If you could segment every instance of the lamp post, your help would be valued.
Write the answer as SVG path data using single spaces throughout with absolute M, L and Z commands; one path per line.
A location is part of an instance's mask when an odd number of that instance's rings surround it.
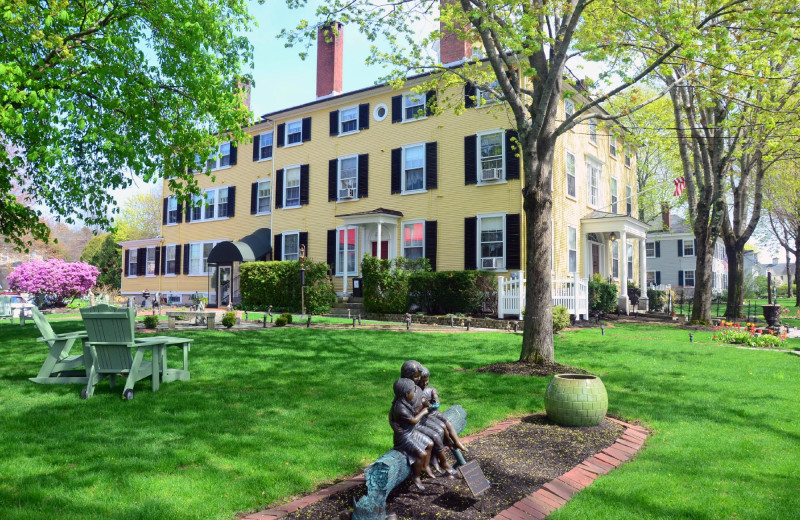
M 300 265 L 300 272 L 301 294 L 301 315 L 305 315 L 304 292 L 306 283 L 304 263 L 306 251 L 305 245 L 301 244 L 299 249 Z

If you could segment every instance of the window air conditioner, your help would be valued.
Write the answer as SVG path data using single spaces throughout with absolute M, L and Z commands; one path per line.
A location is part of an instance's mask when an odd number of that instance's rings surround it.
M 492 181 L 501 179 L 502 172 L 502 168 L 488 168 L 482 170 L 482 181 Z
M 345 189 L 340 189 L 339 192 L 339 199 L 351 199 L 355 198 L 356 194 L 356 192 L 355 188 L 347 188 Z
M 482 269 L 495 269 L 499 267 L 503 259 L 494 257 L 492 258 L 482 258 Z

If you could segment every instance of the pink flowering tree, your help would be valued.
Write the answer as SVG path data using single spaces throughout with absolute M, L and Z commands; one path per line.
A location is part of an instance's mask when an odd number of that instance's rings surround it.
M 37 260 L 24 263 L 15 268 L 7 277 L 11 288 L 18 291 L 34 294 L 37 302 L 40 306 L 55 306 L 64 305 L 70 300 L 84 295 L 94 286 L 99 273 L 96 267 L 84 262 L 69 263 L 58 259 L 51 259 L 46 261 Z

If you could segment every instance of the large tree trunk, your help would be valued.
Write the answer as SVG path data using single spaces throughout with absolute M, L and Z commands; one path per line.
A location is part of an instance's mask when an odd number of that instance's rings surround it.
M 526 220 L 526 303 L 523 337 L 520 361 L 540 363 L 554 361 L 552 321 L 551 254 L 551 232 L 552 198 L 549 186 L 552 173 L 554 146 L 554 139 L 548 139 L 537 143 L 520 132 L 520 138 L 524 159 L 525 179 L 538 179 L 538 183 L 527 184 L 523 190 L 523 204 Z
M 788 250 L 785 250 L 786 269 L 787 281 L 787 297 L 790 298 L 792 297 L 792 276 L 790 266 L 790 254 Z
M 726 242 L 725 247 L 728 260 L 728 291 L 727 304 L 725 314 L 726 319 L 732 321 L 737 321 L 743 314 L 744 288 L 744 250 L 739 250 Z
M 691 323 L 700 324 L 711 324 L 712 290 L 711 278 L 713 275 L 712 271 L 713 255 L 713 245 L 709 247 L 708 228 L 698 234 L 696 229 L 697 246 L 696 259 L 695 284 L 692 313 L 690 319 Z
M 800 280 L 800 228 L 799 226 L 795 233 L 795 281 Z M 795 290 L 796 302 L 795 306 L 800 307 L 800 285 L 799 283 L 796 292 Z

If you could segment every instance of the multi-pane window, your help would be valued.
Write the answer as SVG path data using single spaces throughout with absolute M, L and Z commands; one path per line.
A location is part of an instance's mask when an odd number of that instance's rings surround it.
M 286 144 L 289 145 L 300 143 L 302 142 L 302 118 L 297 120 L 291 121 L 286 124 Z
M 630 168 L 632 163 L 632 149 L 630 145 L 625 145 L 624 150 L 624 156 L 625 154 L 624 160 L 625 166 Z
M 616 157 L 617 155 L 617 145 L 616 138 L 614 135 L 610 135 L 609 138 L 609 153 L 611 157 Z
M 655 256 L 655 243 L 653 242 L 646 242 L 645 248 L 646 252 L 646 257 L 649 258 L 654 258 Z
M 574 154 L 567 152 L 566 159 L 566 182 L 567 196 L 572 198 L 576 198 L 576 162 Z
M 146 276 L 155 276 L 156 272 L 156 247 L 148 247 L 146 251 Z
M 338 186 L 339 192 L 339 200 L 345 200 L 357 198 L 358 170 L 358 156 L 344 157 L 339 159 L 339 182 Z
M 485 216 L 478 218 L 480 245 L 480 259 L 479 268 L 484 269 L 504 269 L 505 262 L 504 261 L 504 216 Z
M 633 279 L 633 255 L 634 247 L 632 243 L 626 244 L 627 254 L 627 276 L 629 279 Z
M 136 277 L 138 271 L 138 250 L 134 248 L 129 250 L 129 253 L 128 276 Z
M 189 275 L 208 275 L 208 257 L 216 242 L 204 242 L 202 243 L 194 243 L 190 244 L 189 259 Z
M 612 275 L 614 279 L 619 278 L 619 241 L 611 241 L 612 265 Z
M 285 169 L 285 183 L 284 206 L 285 208 L 292 207 L 300 207 L 300 166 L 294 167 Z
M 617 213 L 618 209 L 618 184 L 617 179 L 612 177 L 610 181 L 610 186 L 611 208 L 611 213 Z
M 425 144 L 409 146 L 403 148 L 403 191 L 406 192 L 425 190 Z
M 176 251 L 179 246 L 175 245 L 171 245 L 166 247 L 166 257 L 163 261 L 165 262 L 165 274 L 172 275 L 177 274 L 176 263 Z
M 409 121 L 425 117 L 426 94 L 422 93 L 418 94 L 412 93 L 407 93 L 403 95 L 403 121 Z
M 419 221 L 415 222 L 408 222 L 403 224 L 403 257 L 410 259 L 418 259 L 424 257 L 424 222 Z
M 565 114 L 565 118 L 567 118 L 571 117 L 574 113 L 575 109 L 574 102 L 568 99 L 567 98 L 564 102 Z
M 495 81 L 489 84 L 489 88 L 485 89 L 478 88 L 476 93 L 477 95 L 477 107 L 484 106 L 498 102 L 498 98 L 495 95 L 492 90 L 496 91 L 499 90 L 499 81 Z
M 218 148 L 207 161 L 207 165 L 210 170 L 212 170 L 230 166 L 231 154 L 231 147 L 230 142 L 225 142 L 220 144 Z
M 649 287 L 656 284 L 656 275 L 655 271 L 648 271 L 646 274 L 646 283 L 648 287 Z
M 223 187 L 205 190 L 202 195 L 193 197 L 194 205 L 191 210 L 191 221 L 211 220 L 221 218 L 226 218 L 228 215 L 228 187 Z
M 337 274 L 344 274 L 344 267 L 347 266 L 347 271 L 348 275 L 357 275 L 357 227 L 349 227 L 347 228 L 339 228 L 337 232 L 338 239 L 337 244 Z
M 684 240 L 683 243 L 683 256 L 693 256 L 695 255 L 694 246 L 694 240 L 690 239 L 688 240 Z
M 191 212 L 191 220 L 195 221 L 203 219 L 203 215 L 202 210 L 205 198 L 203 196 L 193 195 L 193 204 Z
M 568 271 L 571 273 L 577 273 L 577 229 L 574 227 L 568 225 Z
M 294 232 L 292 233 L 283 233 L 282 237 L 283 243 L 282 248 L 283 260 L 295 261 L 299 260 L 299 232 Z
M 223 218 L 228 216 L 228 188 L 226 187 L 224 188 L 219 188 L 217 197 L 216 218 Z
M 268 132 L 260 134 L 259 145 L 259 160 L 271 159 L 273 154 L 273 132 Z
M 595 207 L 599 206 L 599 187 L 601 170 L 599 165 L 590 161 L 587 164 L 587 175 L 588 197 L 588 206 Z
M 257 200 L 257 213 L 260 214 L 269 213 L 271 209 L 271 180 L 265 180 L 258 183 Z
M 340 135 L 343 134 L 357 131 L 359 123 L 358 118 L 359 114 L 358 106 L 339 110 Z
M 177 198 L 173 197 L 168 197 L 167 214 L 167 224 L 176 224 L 178 221 L 178 203 Z
M 217 194 L 216 190 L 212 190 L 205 192 L 205 202 L 204 219 L 211 219 L 215 218 L 216 210 L 216 200 Z
M 695 270 L 687 270 L 685 271 L 684 272 L 684 287 L 695 287 Z
M 594 119 L 590 119 L 588 122 L 589 135 L 589 139 L 591 143 L 597 145 L 598 141 L 597 126 L 597 121 Z
M 626 184 L 625 191 L 626 216 L 632 216 L 632 187 Z
M 487 182 L 504 179 L 504 164 L 503 160 L 504 154 L 504 133 L 501 131 L 478 135 L 479 156 L 481 176 L 481 182 Z

